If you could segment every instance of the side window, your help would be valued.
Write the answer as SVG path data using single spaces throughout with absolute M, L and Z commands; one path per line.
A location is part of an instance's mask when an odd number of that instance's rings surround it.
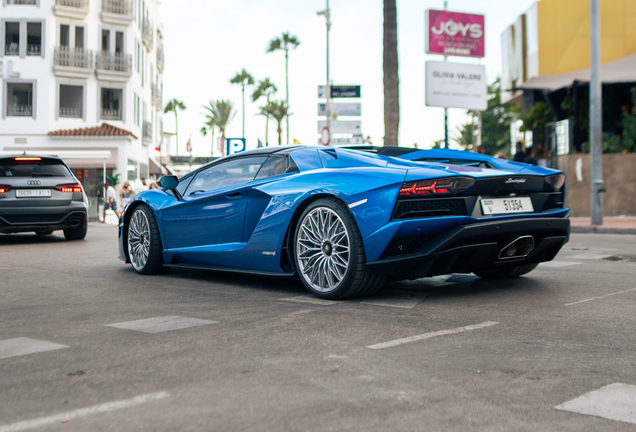
M 261 179 L 275 176 L 280 175 L 285 173 L 287 168 L 287 157 L 269 157 L 267 161 L 263 165 L 257 174 L 256 179 Z
M 195 193 L 204 192 L 237 184 L 248 182 L 254 179 L 262 164 L 266 161 L 267 157 L 251 157 L 232 160 L 218 164 L 198 173 L 187 188 L 186 196 Z
M 180 179 L 179 183 L 176 188 L 178 192 L 182 195 L 183 195 L 187 187 L 194 177 L 192 176 L 186 178 Z

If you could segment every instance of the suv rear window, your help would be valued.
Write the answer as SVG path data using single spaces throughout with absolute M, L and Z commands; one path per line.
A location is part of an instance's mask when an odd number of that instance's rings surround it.
M 66 167 L 60 161 L 43 159 L 37 162 L 25 162 L 17 161 L 14 159 L 0 159 L 0 178 L 5 177 L 65 177 L 70 176 L 70 173 Z

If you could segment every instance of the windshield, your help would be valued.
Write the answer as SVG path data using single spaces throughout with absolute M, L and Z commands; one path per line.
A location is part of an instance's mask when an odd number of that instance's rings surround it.
M 28 163 L 17 161 L 13 159 L 0 159 L 0 178 L 5 177 L 65 177 L 71 175 L 67 169 L 60 161 L 54 160 L 43 160 L 36 162 L 29 161 Z

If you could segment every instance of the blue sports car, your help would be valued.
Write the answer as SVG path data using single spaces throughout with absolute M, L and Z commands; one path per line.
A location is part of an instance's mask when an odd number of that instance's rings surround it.
M 468 152 L 449 150 L 423 150 L 394 147 L 360 147 L 356 149 L 292 146 L 263 148 L 221 158 L 182 177 L 164 176 L 158 182 L 162 189 L 149 190 L 136 196 L 122 214 L 119 224 L 119 256 L 141 274 L 160 274 L 172 267 L 205 269 L 277 276 L 297 276 L 308 290 L 319 298 L 336 299 L 367 295 L 379 289 L 387 279 L 408 279 L 452 273 L 474 273 L 484 278 L 502 279 L 529 273 L 541 262 L 552 260 L 569 238 L 569 210 L 564 208 L 564 174 L 555 170 L 503 160 Z

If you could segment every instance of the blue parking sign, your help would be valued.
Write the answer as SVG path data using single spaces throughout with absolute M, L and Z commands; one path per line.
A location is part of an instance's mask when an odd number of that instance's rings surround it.
M 246 150 L 246 142 L 245 138 L 226 138 L 226 155 L 230 155 L 242 152 Z

